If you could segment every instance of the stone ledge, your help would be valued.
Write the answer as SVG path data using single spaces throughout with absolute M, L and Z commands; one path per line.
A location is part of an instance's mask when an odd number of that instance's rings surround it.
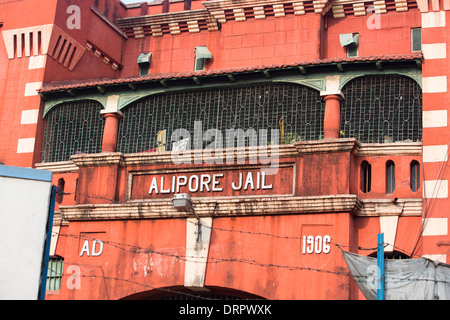
M 326 213 L 357 213 L 361 207 L 361 200 L 355 195 L 335 195 L 331 196 L 305 197 L 292 196 L 276 197 L 230 198 L 192 198 L 196 215 L 200 217 L 244 216 L 259 215 L 313 214 Z M 169 200 L 157 201 L 139 201 L 116 204 L 89 204 L 66 206 L 60 206 L 63 224 L 67 224 L 70 221 L 111 220 L 146 219 L 191 217 L 195 215 L 176 211 Z
M 294 145 L 299 153 L 303 155 L 306 154 L 321 153 L 344 152 L 351 152 L 356 153 L 360 146 L 360 143 L 354 138 L 342 138 L 338 139 L 325 139 L 321 140 L 309 141 L 294 142 Z
M 399 199 L 394 204 L 391 199 L 361 199 L 354 195 L 332 195 L 330 196 L 305 197 L 293 196 L 263 197 L 229 198 L 193 198 L 195 212 L 198 217 L 231 217 L 259 215 L 317 214 L 338 213 L 349 213 L 358 217 L 403 216 L 422 216 L 422 198 Z M 60 206 L 62 224 L 66 225 L 71 221 L 112 220 L 151 219 L 166 218 L 182 218 L 191 217 L 195 215 L 177 211 L 173 208 L 171 200 L 156 200 L 154 201 L 132 201 L 124 203 L 108 204 L 89 204 L 65 206 Z
M 36 169 L 45 170 L 51 171 L 55 173 L 74 172 L 78 172 L 79 168 L 73 161 L 62 161 L 60 162 L 39 163 L 34 164 Z
M 392 143 L 361 143 L 358 151 L 356 155 L 359 156 L 374 156 L 395 155 L 422 156 L 422 142 L 394 142 Z
M 351 152 L 356 156 L 380 156 L 397 155 L 422 156 L 422 142 L 414 142 L 376 143 L 375 144 L 361 143 L 353 138 L 341 138 L 339 139 L 328 139 L 312 141 L 306 141 L 294 142 L 293 144 L 279 145 L 277 149 L 279 158 L 294 158 L 300 155 L 319 153 L 346 152 Z M 48 163 L 40 163 L 36 164 L 36 169 L 49 170 L 55 172 L 73 172 L 78 171 L 78 166 L 90 166 L 113 165 L 127 166 L 169 164 L 173 163 L 171 150 L 163 152 L 154 152 L 126 154 L 118 153 L 79 154 L 71 157 L 72 161 L 68 161 Z M 218 149 L 222 154 L 221 160 L 227 164 L 227 150 L 233 152 L 233 161 L 237 161 L 242 158 L 247 161 L 250 159 L 261 159 L 265 154 L 265 150 L 262 150 L 257 147 L 244 147 L 246 148 L 222 149 Z M 189 161 L 193 164 L 197 150 L 186 151 L 177 159 L 182 163 Z M 202 157 L 202 161 L 215 160 L 214 155 Z
M 407 199 L 398 199 L 394 203 L 392 199 L 361 199 L 361 208 L 357 215 L 358 216 L 376 217 L 381 216 L 422 216 L 423 205 L 422 198 L 411 198 Z
M 71 156 L 71 159 L 75 165 L 79 167 L 84 166 L 104 166 L 123 165 L 123 153 L 104 153 L 92 154 L 80 154 Z

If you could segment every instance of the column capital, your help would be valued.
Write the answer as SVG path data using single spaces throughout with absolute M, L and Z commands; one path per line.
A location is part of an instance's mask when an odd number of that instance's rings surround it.
M 321 90 L 320 95 L 324 100 L 325 101 L 328 99 L 335 98 L 333 99 L 338 99 L 341 101 L 343 101 L 345 98 L 344 94 L 339 90 L 335 91 L 322 91 Z
M 100 113 L 106 117 L 111 116 L 112 116 L 116 117 L 120 119 L 124 117 L 124 114 L 120 111 L 116 110 L 114 111 L 104 109 L 106 110 L 101 110 Z

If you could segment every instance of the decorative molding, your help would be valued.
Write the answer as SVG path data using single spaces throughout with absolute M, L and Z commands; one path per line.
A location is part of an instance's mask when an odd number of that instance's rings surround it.
M 440 1 L 432 0 L 416 0 L 417 4 L 418 7 L 421 12 L 422 13 L 433 12 L 437 12 L 443 10 L 447 11 L 450 10 L 450 0 L 444 0 Z
M 303 141 L 277 146 L 278 158 L 294 158 L 300 155 L 319 153 L 346 152 L 351 152 L 356 156 L 374 156 L 397 155 L 418 156 L 422 156 L 422 142 L 414 142 L 382 143 L 373 144 L 367 143 L 359 143 L 355 138 L 342 138 L 338 139 L 327 139 L 312 141 Z M 173 164 L 172 151 L 165 151 L 163 152 L 145 152 L 129 154 L 115 153 L 81 154 L 71 156 L 71 161 L 48 163 L 37 163 L 35 168 L 57 172 L 69 172 L 77 171 L 79 166 L 92 166 L 117 165 L 129 167 L 131 166 L 162 165 Z M 250 159 L 259 159 L 267 153 L 258 147 L 246 147 L 244 148 L 233 148 L 234 160 L 243 159 L 247 161 Z M 176 159 L 185 163 L 189 161 L 192 163 L 197 152 L 196 150 L 186 150 Z M 227 162 L 226 155 L 231 149 L 224 148 L 216 150 L 222 153 L 223 164 Z M 213 153 L 210 158 L 203 157 L 203 160 L 218 160 Z
M 198 217 L 211 217 L 261 215 L 308 214 L 339 213 L 350 213 L 356 216 L 367 217 L 392 216 L 422 216 L 422 199 L 398 199 L 395 204 L 389 199 L 361 199 L 354 195 L 328 195 L 308 197 L 291 196 L 240 198 L 193 198 L 193 206 Z M 194 217 L 193 214 L 187 214 L 174 209 L 171 200 L 156 200 L 152 201 L 138 201 L 110 204 L 88 204 L 65 206 L 60 206 L 63 223 L 66 224 L 70 221 L 137 219 L 178 218 Z
M 41 163 L 36 163 L 35 166 L 36 169 L 51 171 L 55 173 L 72 172 L 78 172 L 79 168 L 73 161 L 64 161 L 62 162 Z
M 202 30 L 215 31 L 219 31 L 219 24 L 224 23 L 230 20 L 241 21 L 245 21 L 248 19 L 264 19 L 271 16 L 278 18 L 291 14 L 298 15 L 304 15 L 308 12 L 324 15 L 331 9 L 334 0 L 315 0 L 303 1 L 281 0 L 243 0 L 239 1 L 227 0 L 218 0 L 214 1 L 206 1 L 202 3 L 205 9 L 201 9 L 166 13 L 134 17 L 130 17 L 118 19 L 118 27 L 129 37 L 133 37 L 141 39 L 148 35 L 158 37 L 167 34 L 179 34 L 183 32 L 199 32 Z
M 53 27 L 51 39 L 48 46 L 48 55 L 58 62 L 60 64 L 72 71 L 75 67 L 81 58 L 85 51 L 85 47 L 79 43 L 68 34 L 55 25 Z
M 394 142 L 392 143 L 361 143 L 357 151 L 356 156 L 380 156 L 397 155 L 418 156 L 422 156 L 422 142 Z
M 360 147 L 360 143 L 354 138 L 343 138 L 339 139 L 328 139 L 309 141 L 294 142 L 294 145 L 299 153 L 302 155 L 306 154 L 319 153 L 345 152 L 357 153 Z
M 413 0 L 394 0 L 395 6 L 387 5 L 387 1 L 383 0 L 366 1 L 362 0 L 337 0 L 333 2 L 331 9 L 334 18 L 343 18 L 347 15 L 352 15 L 359 16 L 373 13 L 378 14 L 384 14 L 388 12 L 394 10 L 398 12 L 408 11 L 408 10 L 413 8 L 417 8 L 420 0 L 415 1 Z M 371 11 L 366 11 L 366 8 L 371 8 Z M 392 0 L 390 3 L 388 0 L 388 4 L 392 4 Z
M 275 197 L 241 198 L 227 198 L 221 199 L 209 198 L 192 198 L 195 212 L 198 217 L 239 216 L 248 215 L 270 215 L 303 214 L 344 213 L 348 213 L 355 214 L 361 209 L 361 200 L 355 195 L 332 195 L 330 196 L 298 197 L 298 196 Z M 156 200 L 154 201 L 130 202 L 118 204 L 89 204 L 65 206 L 59 206 L 64 225 L 71 221 L 139 219 L 174 218 L 180 218 L 193 217 L 193 214 L 187 214 L 174 209 L 171 200 L 160 201 Z
M 71 159 L 74 164 L 79 167 L 84 166 L 115 166 L 113 165 L 120 166 L 124 166 L 123 159 L 123 153 L 99 153 L 97 154 L 83 154 L 71 155 Z
M 397 199 L 395 204 L 392 199 L 361 199 L 361 206 L 360 210 L 355 214 L 358 216 L 369 216 L 373 217 L 378 216 L 422 216 L 422 209 L 423 205 L 422 198 L 412 198 L 408 199 Z
M 89 42 L 87 42 L 86 47 L 86 51 L 91 52 L 92 52 L 94 56 L 98 58 L 104 63 L 107 65 L 111 65 L 110 66 L 113 70 L 117 70 L 122 68 L 122 66 L 120 62 L 116 61 L 100 49 L 93 44 Z
M 170 34 L 175 35 L 184 32 L 196 33 L 202 30 L 217 31 L 219 28 L 217 21 L 206 9 L 200 9 L 198 10 L 193 10 L 158 14 L 118 19 L 118 25 L 125 33 L 129 37 L 134 37 L 138 39 L 144 38 L 146 35 L 157 37 L 163 36 L 165 34 Z
M 2 31 L 3 38 L 7 53 L 9 59 L 22 58 L 23 56 L 28 57 L 32 55 L 37 56 L 47 54 L 54 24 L 48 24 L 46 25 L 36 26 Z

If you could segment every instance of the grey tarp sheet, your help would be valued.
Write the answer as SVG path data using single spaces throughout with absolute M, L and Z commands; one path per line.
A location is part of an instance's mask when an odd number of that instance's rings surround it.
M 431 300 L 435 299 L 450 300 L 450 265 L 423 258 L 417 259 L 393 260 L 385 260 L 385 290 L 384 295 L 386 300 Z M 377 294 L 377 259 L 344 251 L 343 252 L 344 257 L 350 272 L 365 297 L 369 300 L 376 300 Z

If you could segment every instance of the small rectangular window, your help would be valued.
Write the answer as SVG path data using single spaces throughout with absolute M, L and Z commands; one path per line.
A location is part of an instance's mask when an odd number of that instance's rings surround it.
M 149 64 L 143 63 L 141 64 L 139 64 L 139 76 L 145 76 L 149 74 Z
M 358 46 L 354 45 L 350 45 L 346 47 L 347 49 L 347 57 L 358 57 Z
M 195 71 L 203 71 L 205 68 L 205 59 L 201 58 L 197 59 L 196 58 L 195 65 Z
M 48 267 L 47 278 L 46 287 L 46 291 L 59 291 L 61 286 L 61 281 L 63 273 L 63 268 L 64 260 L 61 258 L 52 258 L 49 260 Z
M 422 37 L 421 28 L 412 28 L 411 31 L 411 51 L 413 52 L 417 52 L 422 50 Z

